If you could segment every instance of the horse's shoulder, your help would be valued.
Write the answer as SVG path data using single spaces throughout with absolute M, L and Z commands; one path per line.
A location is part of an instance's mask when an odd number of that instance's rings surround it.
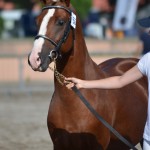
M 101 71 L 103 71 L 103 73 L 113 75 L 121 74 L 125 72 L 131 68 L 136 65 L 139 60 L 140 59 L 134 58 L 111 58 L 113 59 L 109 59 L 105 61 L 98 65 Z

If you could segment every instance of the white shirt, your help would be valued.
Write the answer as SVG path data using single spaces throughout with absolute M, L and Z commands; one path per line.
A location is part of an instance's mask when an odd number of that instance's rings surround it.
M 150 93 L 150 52 L 146 54 L 139 60 L 139 61 L 137 65 L 139 69 L 142 73 L 143 74 L 147 76 L 148 80 L 148 94 L 149 92 L 148 96 Z M 147 97 L 149 97 L 148 100 L 148 108 L 147 119 L 144 131 L 143 138 L 149 141 L 150 141 L 150 96 Z

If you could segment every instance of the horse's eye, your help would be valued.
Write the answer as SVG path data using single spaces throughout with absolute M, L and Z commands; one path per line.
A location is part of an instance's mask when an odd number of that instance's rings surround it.
M 65 22 L 64 20 L 58 20 L 58 22 L 57 22 L 59 26 L 63 26 Z

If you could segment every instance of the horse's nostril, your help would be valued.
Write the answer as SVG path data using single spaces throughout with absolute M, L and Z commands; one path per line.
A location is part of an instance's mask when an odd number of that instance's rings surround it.
M 37 57 L 36 59 L 36 63 L 38 67 L 41 65 L 41 61 L 40 57 Z
M 31 62 L 30 64 L 29 58 L 31 53 L 29 53 L 28 58 L 28 63 L 31 67 Z

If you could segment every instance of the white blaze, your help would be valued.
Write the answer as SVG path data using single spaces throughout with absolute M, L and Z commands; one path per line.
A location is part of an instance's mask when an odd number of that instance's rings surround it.
M 35 40 L 31 54 L 29 58 L 30 63 L 33 69 L 34 67 L 34 69 L 38 68 L 41 62 L 41 59 L 40 61 L 38 53 L 40 53 L 42 49 L 43 43 L 44 45 L 44 39 L 42 38 L 37 39 Z M 56 9 L 49 9 L 47 13 L 44 17 L 41 24 L 40 29 L 38 34 L 41 35 L 45 35 L 47 31 L 47 28 L 49 21 L 54 14 L 55 10 Z
M 49 9 L 47 13 L 44 17 L 41 24 L 40 29 L 38 34 L 41 35 L 45 35 L 47 31 L 47 29 L 48 23 L 50 19 L 53 15 L 55 11 L 55 9 Z M 34 43 L 33 50 L 38 50 L 37 54 L 38 53 L 41 52 L 42 47 L 44 43 L 44 39 L 42 38 L 38 38 L 40 39 L 36 39 Z

